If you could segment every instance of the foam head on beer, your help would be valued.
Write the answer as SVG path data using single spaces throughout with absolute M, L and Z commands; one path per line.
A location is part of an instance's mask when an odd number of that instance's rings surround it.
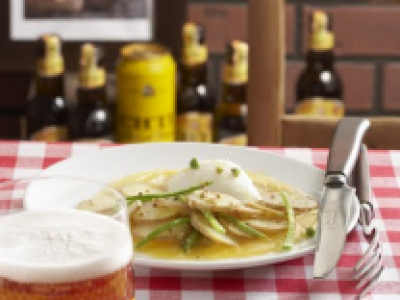
M 27 211 L 2 217 L 0 217 L 0 278 L 26 283 L 57 283 L 82 281 L 107 275 L 127 266 L 131 262 L 133 249 L 129 231 L 126 225 L 104 216 L 88 212 L 73 210 L 53 210 L 51 211 Z

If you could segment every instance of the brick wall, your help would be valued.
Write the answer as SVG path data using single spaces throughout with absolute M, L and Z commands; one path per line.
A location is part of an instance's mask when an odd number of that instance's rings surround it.
M 288 0 L 286 6 L 286 47 L 287 61 L 286 84 L 286 108 L 288 113 L 293 111 L 295 84 L 298 76 L 304 65 L 304 54 L 307 47 L 308 25 L 308 15 L 313 8 L 321 8 L 329 12 L 333 19 L 333 29 L 336 35 L 336 45 L 337 67 L 344 84 L 344 100 L 346 104 L 348 114 L 355 115 L 395 115 L 400 113 L 400 0 Z M 216 94 L 218 94 L 220 71 L 225 43 L 233 38 L 246 39 L 247 9 L 246 1 L 230 0 L 221 1 L 191 0 L 189 7 L 188 19 L 205 25 L 207 32 L 207 42 L 211 51 L 210 74 L 210 80 Z

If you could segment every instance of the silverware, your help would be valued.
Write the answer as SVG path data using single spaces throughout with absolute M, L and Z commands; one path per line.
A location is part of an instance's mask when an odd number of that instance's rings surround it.
M 328 165 L 323 193 L 320 204 L 319 210 L 317 236 L 317 246 L 315 255 L 313 272 L 314 278 L 325 278 L 336 265 L 342 253 L 348 230 L 348 226 L 350 217 L 350 206 L 355 197 L 354 189 L 349 186 L 348 181 L 352 172 L 358 156 L 362 140 L 370 124 L 367 119 L 355 117 L 345 117 L 338 124 L 329 154 Z
M 361 290 L 359 298 L 362 298 L 375 288 L 384 269 L 381 246 L 379 240 L 379 232 L 373 221 L 374 217 L 374 208 L 372 202 L 371 188 L 369 170 L 369 166 L 367 158 L 367 149 L 365 145 L 360 148 L 360 152 L 356 167 L 356 193 L 360 202 L 361 207 L 360 214 L 360 221 L 364 235 L 370 244 L 368 249 L 357 263 L 354 269 L 355 272 L 354 279 L 359 281 L 356 288 Z

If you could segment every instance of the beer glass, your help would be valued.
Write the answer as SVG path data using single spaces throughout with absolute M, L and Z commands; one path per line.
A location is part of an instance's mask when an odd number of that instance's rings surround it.
M 20 300 L 24 299 L 47 300 L 98 300 L 102 299 L 123 300 L 132 300 L 134 295 L 133 262 L 133 249 L 128 222 L 126 201 L 122 194 L 108 185 L 87 179 L 56 176 L 30 179 L 13 180 L 0 183 L 0 300 Z

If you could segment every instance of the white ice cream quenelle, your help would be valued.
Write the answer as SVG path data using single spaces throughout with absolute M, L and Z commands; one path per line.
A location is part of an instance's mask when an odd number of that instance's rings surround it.
M 131 263 L 133 249 L 130 235 L 127 226 L 108 217 L 88 212 L 75 210 L 52 210 L 50 211 L 28 211 L 0 217 L 0 278 L 27 283 L 63 283 L 87 280 L 114 273 Z
M 248 201 L 261 199 L 261 195 L 255 187 L 251 179 L 239 165 L 227 160 L 218 159 L 216 160 L 205 160 L 199 161 L 199 168 L 195 169 L 189 168 L 183 170 L 171 177 L 167 184 L 167 188 L 169 192 L 177 191 L 201 184 L 207 181 L 213 181 L 212 185 L 208 186 L 206 189 L 210 191 L 227 194 L 243 201 Z M 236 176 L 232 172 L 233 169 L 237 169 Z

